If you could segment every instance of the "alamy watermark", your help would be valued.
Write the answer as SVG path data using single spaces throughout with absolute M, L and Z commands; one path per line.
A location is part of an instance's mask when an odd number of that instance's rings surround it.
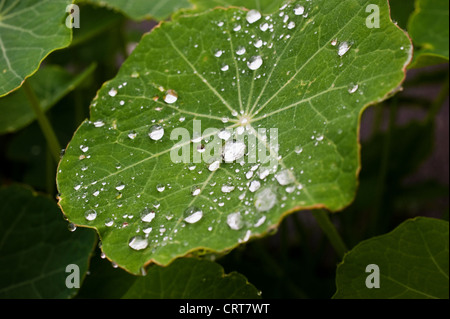
M 370 13 L 370 14 L 366 19 L 366 27 L 370 29 L 376 28 L 380 28 L 380 9 L 378 5 L 373 4 L 369 4 L 366 8 L 366 13 Z
M 368 289 L 379 288 L 380 288 L 380 269 L 378 265 L 374 264 L 368 264 L 366 268 L 365 272 L 371 274 L 369 275 L 368 275 L 366 279 L 365 284 Z
M 79 6 L 74 4 L 71 4 L 66 7 L 66 12 L 70 14 L 68 16 L 66 19 L 66 24 L 67 28 L 73 29 L 71 28 L 80 28 L 80 10 Z

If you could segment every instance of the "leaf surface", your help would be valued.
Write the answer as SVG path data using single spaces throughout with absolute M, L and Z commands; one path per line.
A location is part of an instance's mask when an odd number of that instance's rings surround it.
M 342 263 L 338 266 L 336 279 L 337 291 L 334 298 L 339 299 L 343 298 L 386 299 L 410 299 L 414 298 L 423 299 L 449 298 L 449 226 L 447 221 L 421 217 L 406 221 L 390 233 L 361 242 L 345 256 Z M 380 278 L 379 287 L 370 289 L 366 287 L 366 279 L 371 273 L 366 271 L 366 266 L 374 264 L 379 267 Z
M 69 46 L 72 36 L 71 29 L 67 28 L 65 24 L 66 8 L 72 1 L 68 0 L 0 0 L 0 97 L 3 96 L 20 87 L 25 79 L 35 73 L 39 67 L 42 60 L 50 53 L 55 50 Z
M 387 1 L 379 1 L 384 20 L 380 29 L 365 28 L 367 2 L 328 1 L 295 1 L 275 14 L 258 17 L 258 13 L 234 9 L 221 9 L 179 17 L 172 22 L 165 23 L 144 37 L 115 79 L 105 84 L 92 104 L 90 120 L 83 123 L 70 143 L 60 165 L 57 179 L 61 206 L 71 221 L 79 225 L 96 228 L 102 238 L 104 252 L 113 261 L 132 273 L 138 273 L 141 267 L 151 262 L 166 265 L 176 258 L 199 249 L 222 251 L 266 233 L 277 225 L 285 214 L 298 210 L 325 206 L 333 211 L 342 209 L 352 201 L 356 190 L 359 167 L 358 125 L 361 113 L 368 105 L 383 100 L 397 88 L 404 78 L 404 70 L 410 59 L 411 45 L 404 32 L 389 21 Z M 201 133 L 194 132 L 201 124 Z
M 68 298 L 74 296 L 78 289 L 66 287 L 66 279 L 71 272 L 66 272 L 66 267 L 70 264 L 75 264 L 79 266 L 80 284 L 86 273 L 90 256 L 95 244 L 96 237 L 94 232 L 84 229 L 78 230 L 72 233 L 67 230 L 67 223 L 61 217 L 60 211 L 55 203 L 49 199 L 20 186 L 13 186 L 0 189 L 0 262 L 2 266 L 0 270 L 0 299 L 9 298 L 19 298 L 23 299 L 32 298 Z

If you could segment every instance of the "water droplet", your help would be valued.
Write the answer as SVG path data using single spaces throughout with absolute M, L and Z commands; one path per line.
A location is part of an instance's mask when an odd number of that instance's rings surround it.
M 156 188 L 158 192 L 163 192 L 165 190 L 165 186 L 162 184 L 158 184 Z
M 299 146 L 298 145 L 295 149 L 295 153 L 297 154 L 301 154 L 303 152 L 303 148 Z
M 349 87 L 348 92 L 351 94 L 355 93 L 358 90 L 359 86 L 358 84 L 351 84 Z
M 338 39 L 334 39 L 331 41 L 331 45 L 334 46 L 336 46 L 338 41 L 336 40 Z
M 236 32 L 241 30 L 241 25 L 237 24 L 239 25 L 237 25 L 232 29 Z
M 137 133 L 133 131 L 129 133 L 128 136 L 130 139 L 134 140 L 136 138 L 137 134 Z
M 261 187 L 261 183 L 258 181 L 252 181 L 250 184 L 249 189 L 251 192 L 255 192 Z
M 94 221 L 95 220 L 97 216 L 97 212 L 95 210 L 91 209 L 91 210 L 86 211 L 84 215 L 86 220 L 90 221 Z
M 291 29 L 295 28 L 296 25 L 294 21 L 292 21 L 288 24 L 287 28 L 291 30 Z
M 225 162 L 227 163 L 231 163 L 239 159 L 245 155 L 246 147 L 245 143 L 241 141 L 227 141 L 224 146 L 223 148 L 223 152 L 222 154 Z
M 149 135 L 149 136 L 152 140 L 157 141 L 161 139 L 164 135 L 164 129 L 162 126 L 158 125 L 153 125 L 151 129 Z
M 256 10 L 250 10 L 247 14 L 246 18 L 248 22 L 248 23 L 252 24 L 261 19 L 262 16 L 260 12 Z
M 81 185 L 76 185 L 74 188 L 77 192 L 81 187 L 83 185 L 79 184 Z
M 203 214 L 202 210 L 195 207 L 190 207 L 185 211 L 184 216 L 185 216 L 184 221 L 190 224 L 192 224 L 196 223 L 203 218 Z
M 255 56 L 251 58 L 250 59 L 247 64 L 249 68 L 249 69 L 253 70 L 257 70 L 258 69 L 262 66 L 263 62 L 261 56 Z
M 294 11 L 295 15 L 302 15 L 304 13 L 305 9 L 303 6 L 299 5 L 297 5 L 296 7 L 295 5 Z
M 290 170 L 286 169 L 276 174 L 275 177 L 280 185 L 284 186 L 292 183 L 295 182 L 295 178 Z
M 339 46 L 338 51 L 338 55 L 342 57 L 344 55 L 349 51 L 350 47 L 351 46 L 347 43 L 349 42 L 342 42 Z
M 74 232 L 77 228 L 77 226 L 73 223 L 69 223 L 68 225 L 68 229 L 70 232 Z
M 83 153 L 87 152 L 89 149 L 89 147 L 88 146 L 80 145 L 80 148 Z
M 110 227 L 114 224 L 114 220 L 111 218 L 107 218 L 105 221 L 105 225 L 106 227 Z
M 101 127 L 102 127 L 106 124 L 102 121 L 101 120 L 94 122 L 94 126 L 98 128 Z
M 268 23 L 264 23 L 260 25 L 260 30 L 264 32 L 268 30 L 269 29 L 269 25 Z
M 122 191 L 125 187 L 125 184 L 121 183 L 120 183 L 114 188 L 118 191 Z
M 240 212 L 235 212 L 237 213 L 232 213 L 227 216 L 227 223 L 230 228 L 234 230 L 237 230 L 242 229 L 243 225 L 244 226 Z
M 136 236 L 132 238 L 131 238 L 129 242 L 129 247 L 135 250 L 142 250 L 148 247 L 148 240 L 144 237 L 140 236 Z
M 236 54 L 238 55 L 242 55 L 246 53 L 246 48 L 242 46 L 241 46 L 237 48 Z
M 258 227 L 262 225 L 266 220 L 266 216 L 262 216 L 254 225 L 254 227 Z
M 224 72 L 229 70 L 229 66 L 228 65 L 224 65 L 221 69 L 221 71 L 225 71 Z
M 218 137 L 223 140 L 227 141 L 231 136 L 232 135 L 231 132 L 225 129 L 223 129 L 218 133 Z
M 168 90 L 166 93 L 165 97 L 164 95 L 164 100 L 166 103 L 171 104 L 175 103 L 178 99 L 178 95 L 176 91 L 172 90 Z
M 261 40 L 259 40 L 255 42 L 254 45 L 256 48 L 261 48 L 263 45 L 263 41 Z
M 274 207 L 277 201 L 277 199 L 276 195 L 272 190 L 271 188 L 265 188 L 255 195 L 255 206 L 258 211 L 267 211 Z
M 221 57 L 224 52 L 225 51 L 219 50 L 217 50 L 214 55 L 216 56 L 214 57 Z
M 235 186 L 231 185 L 223 185 L 221 189 L 222 192 L 224 193 L 228 193 L 232 192 L 235 188 Z
M 208 167 L 208 169 L 212 172 L 217 170 L 220 166 L 220 161 L 218 160 L 216 160 L 212 162 Z
M 156 214 L 155 212 L 147 208 L 145 208 L 141 214 L 141 220 L 144 222 L 149 223 L 155 218 Z
M 200 194 L 201 190 L 202 189 L 197 186 L 195 186 L 192 188 L 192 192 L 191 192 L 193 196 L 196 196 Z
M 108 93 L 111 97 L 115 97 L 117 94 L 118 93 L 116 89 L 112 88 Z

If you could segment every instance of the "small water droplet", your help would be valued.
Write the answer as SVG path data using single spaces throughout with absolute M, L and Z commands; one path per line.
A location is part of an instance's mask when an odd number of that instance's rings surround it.
M 266 216 L 262 216 L 254 225 L 254 227 L 258 227 L 262 225 L 266 220 Z
M 165 185 L 161 184 L 158 184 L 156 188 L 158 192 L 163 192 L 165 189 Z
M 221 69 L 221 71 L 225 72 L 229 70 L 229 66 L 228 65 L 224 65 Z
M 245 143 L 241 141 L 227 141 L 224 146 L 222 154 L 225 162 L 227 163 L 231 163 L 241 158 L 245 155 L 246 147 Z
M 235 188 L 235 186 L 231 185 L 224 185 L 221 187 L 221 191 L 224 193 L 228 193 L 232 192 Z
M 225 129 L 221 129 L 223 130 L 219 131 L 218 136 L 221 139 L 227 141 L 231 136 L 232 135 L 231 132 Z
M 359 86 L 358 84 L 351 84 L 349 87 L 348 92 L 351 94 L 355 93 L 358 90 Z
M 260 25 L 260 30 L 264 32 L 268 30 L 269 29 L 269 25 L 268 23 L 264 23 Z
M 114 220 L 111 218 L 107 218 L 105 221 L 105 225 L 106 227 L 110 227 L 114 224 Z
M 117 94 L 118 93 L 116 89 L 112 88 L 108 93 L 111 97 L 115 97 Z
M 202 210 L 195 207 L 189 207 L 184 213 L 185 219 L 184 217 L 184 221 L 190 224 L 192 224 L 196 223 L 203 218 L 203 214 Z
M 288 24 L 287 28 L 291 30 L 292 29 L 294 29 L 296 25 L 294 21 L 292 21 Z
M 133 140 L 136 138 L 137 134 L 135 131 L 131 131 L 130 133 L 129 131 L 128 137 Z
M 201 190 L 202 189 L 197 186 L 195 186 L 193 187 L 191 192 L 193 196 L 196 196 L 200 194 Z
M 247 63 L 248 67 L 252 70 L 256 70 L 260 68 L 262 66 L 263 62 L 261 56 L 255 56 L 251 58 L 250 59 Z
M 95 220 L 97 216 L 97 212 L 95 210 L 91 209 L 87 211 L 86 211 L 84 215 L 86 220 L 90 221 L 94 221 Z
M 236 26 L 232 29 L 236 32 L 241 30 L 241 25 L 237 24 L 238 25 L 234 25 Z
M 135 250 L 143 250 L 148 247 L 148 240 L 144 237 L 140 236 L 136 236 L 132 238 L 131 238 L 129 242 L 129 247 Z
M 225 51 L 219 50 L 217 50 L 214 55 L 216 56 L 214 57 L 221 57 L 224 52 Z
M 145 208 L 141 214 L 141 216 L 140 217 L 143 222 L 149 223 L 155 218 L 156 214 L 155 212 L 147 208 Z
M 260 12 L 256 10 L 250 10 L 247 14 L 246 19 L 248 22 L 248 23 L 252 24 L 256 22 L 261 19 L 262 16 Z
M 84 145 L 80 145 L 80 148 L 83 153 L 87 152 L 89 149 L 89 147 Z
M 158 125 L 154 125 L 150 130 L 149 136 L 152 140 L 157 141 L 161 139 L 164 135 L 164 129 L 162 126 Z
M 106 124 L 102 121 L 100 120 L 95 122 L 94 121 L 94 126 L 97 128 L 102 127 Z
M 263 41 L 261 40 L 259 40 L 255 42 L 254 45 L 256 48 L 261 48 L 263 45 Z
M 295 182 L 295 178 L 290 170 L 286 169 L 276 174 L 275 177 L 280 185 L 285 186 Z
M 166 93 L 165 97 L 164 95 L 164 100 L 167 104 L 171 104 L 175 103 L 178 99 L 178 95 L 176 91 L 172 90 L 168 90 Z
M 77 226 L 73 223 L 69 223 L 68 225 L 68 229 L 70 232 L 74 232 L 77 228 Z
M 237 48 L 236 54 L 238 55 L 242 55 L 246 53 L 246 48 L 242 46 L 241 46 Z
M 261 187 L 261 183 L 260 182 L 255 180 L 250 183 L 249 189 L 251 192 L 255 192 Z
M 304 7 L 300 5 L 296 5 L 294 9 L 294 10 L 295 15 L 302 15 L 304 13 L 305 9 Z
M 277 199 L 276 195 L 271 188 L 265 188 L 255 195 L 255 206 L 258 211 L 267 211 L 274 207 L 277 201 Z
M 118 191 L 122 191 L 125 187 L 125 184 L 121 183 L 120 183 L 114 188 Z
M 348 42 L 342 42 L 339 46 L 338 51 L 338 55 L 342 57 L 344 55 L 349 51 L 350 47 L 350 46 Z
M 217 170 L 220 166 L 220 161 L 218 160 L 216 160 L 212 162 L 208 167 L 208 169 L 212 172 Z

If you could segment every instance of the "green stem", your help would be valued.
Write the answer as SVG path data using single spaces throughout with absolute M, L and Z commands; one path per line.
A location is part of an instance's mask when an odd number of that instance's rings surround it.
M 330 242 L 340 259 L 343 259 L 344 255 L 348 250 L 342 238 L 336 228 L 331 221 L 329 217 L 329 213 L 324 210 L 317 210 L 313 211 L 313 215 L 318 223 L 320 227 L 330 241 Z
M 441 90 L 439 94 L 433 103 L 428 114 L 426 121 L 426 123 L 429 123 L 433 121 L 439 113 L 446 99 L 449 94 L 449 73 L 447 72 L 446 78 Z
M 23 88 L 34 112 L 37 117 L 38 122 L 45 137 L 51 152 L 54 162 L 58 163 L 60 159 L 60 154 L 61 148 L 59 142 L 53 129 L 48 119 L 42 109 L 39 101 L 28 81 L 24 81 Z

